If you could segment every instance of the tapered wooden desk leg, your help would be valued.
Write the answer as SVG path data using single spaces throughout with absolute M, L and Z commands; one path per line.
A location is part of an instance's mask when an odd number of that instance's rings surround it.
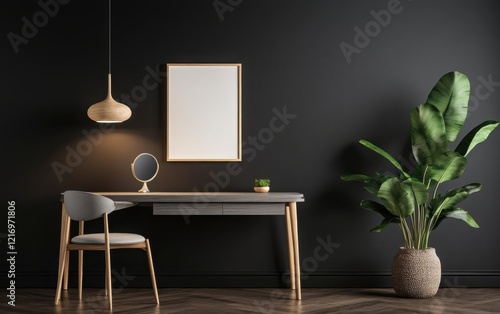
M 289 204 L 292 229 L 292 233 L 294 249 L 295 271 L 296 292 L 296 296 L 297 300 L 301 300 L 301 288 L 300 265 L 299 254 L 298 231 L 297 212 L 296 203 L 294 202 Z
M 287 203 L 287 205 L 285 210 L 286 218 L 287 235 L 288 243 L 288 247 L 290 275 L 290 285 L 292 290 L 296 289 L 295 282 L 295 261 L 294 257 L 295 257 L 294 249 L 291 218 L 290 213 L 290 208 Z

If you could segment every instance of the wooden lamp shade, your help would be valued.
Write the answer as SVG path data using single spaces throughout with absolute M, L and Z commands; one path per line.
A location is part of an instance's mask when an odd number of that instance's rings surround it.
M 120 123 L 127 120 L 131 117 L 131 109 L 127 105 L 118 102 L 113 99 L 111 92 L 111 0 L 108 0 L 109 7 L 108 14 L 108 93 L 106 99 L 100 102 L 96 103 L 89 107 L 87 114 L 90 119 L 99 123 Z
M 111 74 L 108 74 L 108 93 L 106 99 L 100 102 L 96 103 L 89 107 L 87 113 L 89 118 L 99 123 L 119 123 L 128 120 L 131 116 L 131 109 L 124 104 L 120 103 L 113 99 L 111 92 Z

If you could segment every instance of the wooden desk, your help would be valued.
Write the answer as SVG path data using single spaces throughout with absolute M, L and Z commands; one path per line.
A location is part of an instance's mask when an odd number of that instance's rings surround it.
M 304 202 L 304 197 L 301 193 L 273 192 L 266 193 L 244 192 L 198 193 L 194 192 L 151 192 L 147 193 L 131 192 L 94 192 L 117 201 L 129 201 L 153 206 L 153 215 L 181 215 L 185 216 L 198 215 L 284 215 L 286 220 L 290 269 L 291 289 L 296 290 L 296 299 L 301 300 L 300 263 L 299 252 L 296 202 Z M 68 217 L 63 203 L 62 205 L 61 244 L 59 262 L 62 263 L 62 255 L 64 251 L 64 244 L 69 236 L 69 228 L 66 224 Z M 67 273 L 64 273 L 64 289 L 67 289 Z

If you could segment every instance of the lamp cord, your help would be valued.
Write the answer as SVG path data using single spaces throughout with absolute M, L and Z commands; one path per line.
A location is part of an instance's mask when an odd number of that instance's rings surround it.
M 109 6 L 108 11 L 108 74 L 111 74 L 111 0 L 108 1 Z

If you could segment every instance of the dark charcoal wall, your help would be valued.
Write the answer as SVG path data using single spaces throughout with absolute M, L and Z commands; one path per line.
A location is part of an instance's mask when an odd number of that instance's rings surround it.
M 429 91 L 442 74 L 455 69 L 469 75 L 474 98 L 465 131 L 487 119 L 500 120 L 500 46 L 498 38 L 500 6 L 496 1 L 320 1 L 233 1 L 236 6 L 219 17 L 212 1 L 114 1 L 113 6 L 112 65 L 114 96 L 133 95 L 126 101 L 134 109 L 132 118 L 104 135 L 86 115 L 87 107 L 105 97 L 107 66 L 107 0 L 62 3 L 54 15 L 44 22 L 38 1 L 4 1 L 1 5 L 1 133 L 3 137 L 2 162 L 2 252 L 6 252 L 7 201 L 16 201 L 17 286 L 55 287 L 60 221 L 59 193 L 69 188 L 96 191 L 135 191 L 141 187 L 130 174 L 130 163 L 140 152 L 149 152 L 161 159 L 159 175 L 149 186 L 154 191 L 201 191 L 214 180 L 210 174 L 225 170 L 226 163 L 166 163 L 164 151 L 164 82 L 146 91 L 144 81 L 151 72 L 169 62 L 241 62 L 243 66 L 243 137 L 246 142 L 267 127 L 276 110 L 296 115 L 282 132 L 276 133 L 270 142 L 257 150 L 247 142 L 245 148 L 257 151 L 241 162 L 242 173 L 232 177 L 223 191 L 250 191 L 255 177 L 271 177 L 273 191 L 296 191 L 304 193 L 307 201 L 299 206 L 299 227 L 304 286 L 384 286 L 390 284 L 388 276 L 393 255 L 403 240 L 395 225 L 379 235 L 367 233 L 381 218 L 358 207 L 359 201 L 367 195 L 359 185 L 341 182 L 340 175 L 355 172 L 393 171 L 388 163 L 356 143 L 361 137 L 375 142 L 403 160 L 408 160 L 409 111 L 425 100 Z M 180 217 L 152 216 L 151 207 L 137 207 L 112 215 L 112 226 L 145 234 L 151 239 L 160 286 L 284 286 L 281 276 L 287 268 L 283 217 L 190 217 L 188 221 Z M 498 135 L 497 131 L 471 154 L 465 176 L 450 187 L 477 181 L 484 184 L 484 189 L 463 203 L 482 227 L 475 230 L 458 221 L 447 221 L 431 236 L 431 245 L 437 248 L 445 274 L 444 286 L 500 286 L 500 266 L 497 191 L 500 181 Z M 113 254 L 113 269 L 136 278 L 127 280 L 130 286 L 147 285 L 146 261 L 142 253 L 132 251 Z M 32 33 L 16 54 L 7 36 L 11 32 L 21 36 L 25 19 L 40 18 L 37 35 Z M 101 253 L 88 253 L 86 264 L 89 285 L 101 285 L 103 259 Z M 362 47 L 347 60 L 340 47 L 342 41 L 353 46 L 356 40 Z M 314 252 L 322 240 L 333 243 L 327 258 L 319 258 Z M 53 168 L 54 161 L 70 168 L 59 180 Z M 358 38 L 356 27 L 372 35 L 369 40 Z M 94 134 L 95 144 L 85 147 L 87 133 Z M 81 149 L 85 155 L 68 158 L 69 151 Z M 7 268 L 5 258 L 1 258 L 2 278 Z M 394 12 L 390 17 L 379 12 L 389 8 Z M 374 16 L 384 16 L 382 27 Z M 88 228 L 100 229 L 99 223 Z

